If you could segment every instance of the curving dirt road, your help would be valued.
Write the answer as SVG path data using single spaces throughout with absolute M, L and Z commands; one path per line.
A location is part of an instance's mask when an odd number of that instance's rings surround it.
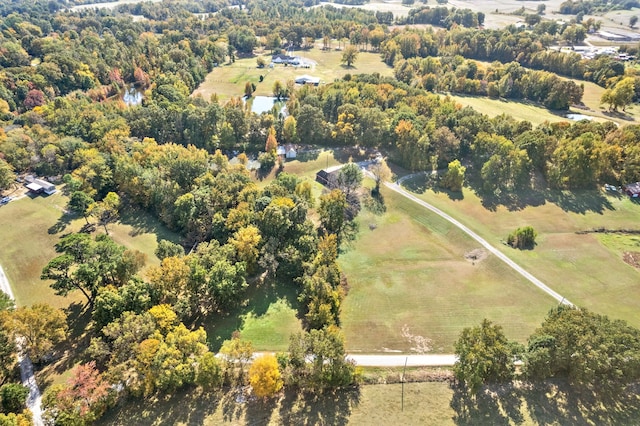
M 21 375 L 22 384 L 29 389 L 29 394 L 27 398 L 27 407 L 32 412 L 34 426 L 43 426 L 44 424 L 42 417 L 41 406 L 41 394 L 34 375 L 32 362 L 27 355 L 22 353 L 20 340 L 17 341 L 18 349 L 18 359 Z M 0 290 L 7 294 L 13 300 L 15 300 L 8 280 L 1 266 L 0 267 Z
M 438 208 L 418 198 L 405 190 L 400 186 L 404 180 L 413 176 L 413 174 L 402 178 L 396 183 L 385 182 L 385 185 L 390 189 L 419 204 L 423 207 L 433 212 L 451 223 L 467 234 L 479 243 L 486 249 L 497 257 L 537 287 L 555 299 L 562 304 L 573 306 L 571 302 L 561 295 L 549 287 L 520 266 L 480 236 L 463 224 Z

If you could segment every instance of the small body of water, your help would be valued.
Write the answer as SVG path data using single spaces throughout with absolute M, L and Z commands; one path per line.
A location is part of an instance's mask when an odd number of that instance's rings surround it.
M 130 85 L 123 93 L 122 98 L 127 106 L 136 106 L 141 104 L 144 96 L 142 91 Z
M 279 102 L 276 97 L 260 96 L 256 96 L 244 101 L 251 103 L 251 111 L 259 115 L 264 112 L 270 112 L 275 106 L 279 112 L 285 107 L 285 102 L 281 100 Z
M 569 113 L 571 114 L 566 114 L 565 117 L 569 119 L 574 121 L 589 120 L 589 121 L 593 120 L 593 117 L 587 115 L 574 113 Z
M 74 6 L 68 9 L 74 12 L 89 9 L 113 9 L 122 4 L 134 4 L 143 2 L 138 0 L 115 0 L 117 1 L 104 2 L 83 4 Z M 163 0 L 143 0 L 149 2 L 159 2 Z

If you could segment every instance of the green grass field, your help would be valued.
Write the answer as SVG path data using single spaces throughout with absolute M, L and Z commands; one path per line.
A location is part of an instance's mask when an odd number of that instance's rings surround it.
M 0 221 L 3 225 L 2 233 L 3 237 L 0 241 L 0 262 L 12 285 L 18 305 L 29 305 L 40 302 L 45 302 L 61 308 L 65 307 L 74 302 L 85 303 L 80 293 L 71 293 L 67 298 L 56 296 L 45 281 L 40 280 L 41 269 L 57 254 L 54 247 L 62 235 L 72 232 L 78 232 L 85 223 L 83 218 L 72 218 L 64 214 L 64 209 L 69 199 L 59 192 L 51 196 L 25 197 L 0 207 Z M 169 231 L 143 212 L 124 212 L 120 223 L 113 224 L 108 227 L 110 234 L 115 241 L 131 249 L 139 250 L 146 255 L 147 265 L 160 264 L 154 253 L 159 237 L 177 241 L 177 236 Z M 97 228 L 96 233 L 104 233 L 104 228 Z
M 511 424 L 524 425 L 556 424 L 571 425 L 617 424 L 622 425 L 635 424 L 640 412 L 640 399 L 637 394 L 623 395 L 617 404 L 606 404 L 584 395 L 576 395 L 562 380 L 529 387 L 508 385 L 490 389 L 474 402 L 454 390 L 445 382 L 406 383 L 403 388 L 401 384 L 365 385 L 355 389 L 339 390 L 332 393 L 309 394 L 301 392 L 287 392 L 268 400 L 250 399 L 238 403 L 236 390 L 214 393 L 204 393 L 199 390 L 181 391 L 170 397 L 139 401 L 109 411 L 97 424 L 102 425 L 129 425 L 134 418 L 137 425 L 255 425 L 394 425 L 507 425 Z
M 205 100 L 209 100 L 212 94 L 216 93 L 221 101 L 234 97 L 240 97 L 244 95 L 244 89 L 247 81 L 254 83 L 257 87 L 254 96 L 272 96 L 274 83 L 279 80 L 284 84 L 289 80 L 293 80 L 298 76 L 306 74 L 321 78 L 321 84 L 330 83 L 346 74 L 354 74 L 378 72 L 382 75 L 389 76 L 393 74 L 392 68 L 383 63 L 380 54 L 369 52 L 360 52 L 356 61 L 351 68 L 341 64 L 342 52 L 334 49 L 323 51 L 320 43 L 317 47 L 308 50 L 296 51 L 295 54 L 315 61 L 317 65 L 309 69 L 281 65 L 277 65 L 273 68 L 268 67 L 261 69 L 257 68 L 257 57 L 262 55 L 268 64 L 271 59 L 271 54 L 267 53 L 248 58 L 237 59 L 233 64 L 226 63 L 216 68 L 206 76 L 205 81 L 193 92 L 192 96 L 201 95 Z M 264 80 L 259 82 L 260 75 L 264 76 Z M 335 48 L 338 42 L 334 41 Z
M 475 263 L 465 258 L 465 254 L 479 248 L 479 244 L 449 223 L 409 200 L 390 191 L 383 190 L 388 212 L 379 217 L 367 212 L 360 216 L 360 236 L 351 249 L 340 257 L 339 262 L 349 280 L 349 293 L 342 306 L 342 325 L 349 350 L 355 352 L 410 351 L 415 344 L 406 334 L 432 339 L 433 352 L 452 353 L 454 342 L 463 328 L 478 324 L 485 317 L 503 326 L 509 338 L 524 341 L 556 303 L 553 299 L 529 285 L 525 280 L 496 258 L 490 256 Z M 369 224 L 375 224 L 377 228 L 370 230 Z
M 629 321 L 633 326 L 640 326 L 640 317 L 636 314 L 640 308 L 640 272 L 623 261 L 620 244 L 601 243 L 603 238 L 614 238 L 598 234 L 578 234 L 575 232 L 590 230 L 603 227 L 607 229 L 638 229 L 637 222 L 640 206 L 626 197 L 615 197 L 596 190 L 588 191 L 549 191 L 543 194 L 526 193 L 520 194 L 522 204 L 509 208 L 484 201 L 473 192 L 465 188 L 462 199 L 451 199 L 446 193 L 423 189 L 420 178 L 406 185 L 418 192 L 419 197 L 452 215 L 485 238 L 538 278 L 574 303 L 593 311 Z M 530 225 L 538 232 L 536 249 L 522 251 L 509 248 L 501 243 L 516 227 Z
M 546 121 L 551 122 L 570 121 L 562 115 L 556 114 L 549 110 L 531 103 L 502 99 L 492 99 L 487 97 L 475 96 L 449 95 L 452 99 L 464 106 L 469 106 L 477 111 L 492 117 L 502 114 L 508 114 L 519 120 L 525 120 L 530 122 L 535 126 L 540 124 Z

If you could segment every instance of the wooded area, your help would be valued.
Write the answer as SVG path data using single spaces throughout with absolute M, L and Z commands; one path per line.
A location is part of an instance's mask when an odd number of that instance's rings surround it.
M 581 103 L 584 87 L 565 76 L 594 82 L 607 89 L 601 102 L 616 110 L 640 99 L 640 74 L 609 57 L 586 58 L 546 49 L 554 42 L 581 42 L 587 29 L 576 22 L 559 28 L 541 20 L 527 32 L 511 26 L 503 30 L 480 30 L 483 14 L 443 7 L 413 9 L 404 23 L 433 23 L 428 30 L 389 28 L 394 16 L 349 8 L 307 8 L 317 2 L 250 0 L 233 8 L 225 1 L 144 3 L 97 10 L 68 11 L 59 3 L 41 1 L 0 4 L 0 190 L 11 186 L 16 174 L 60 177 L 70 199 L 67 210 L 85 218 L 88 231 L 62 236 L 41 275 L 60 296 L 81 292 L 90 321 L 87 340 L 75 349 L 86 354 L 66 385 L 50 386 L 44 399 L 45 413 L 54 424 L 86 424 L 95 420 L 120 399 L 172 392 L 195 384 L 207 389 L 250 383 L 259 397 L 268 397 L 283 388 L 319 390 L 356 384 L 359 378 L 354 363 L 346 359 L 339 312 L 350 287 L 336 260 L 357 234 L 363 173 L 354 162 L 341 168 L 335 185 L 316 199 L 310 182 L 288 172 L 277 152 L 278 145 L 292 144 L 381 150 L 409 172 L 447 170 L 441 186 L 458 193 L 466 181 L 481 196 L 493 197 L 541 186 L 560 189 L 593 188 L 604 182 L 623 184 L 640 180 L 640 125 L 617 126 L 612 122 L 544 123 L 536 127 L 505 114 L 492 118 L 440 94 L 452 93 L 532 101 L 556 111 Z M 357 61 L 357 51 L 379 52 L 381 64 L 393 67 L 395 79 L 375 73 L 351 75 L 317 86 L 280 82 L 273 95 L 286 101 L 287 113 L 251 113 L 239 94 L 226 103 L 191 95 L 210 71 L 259 50 L 312 49 L 317 39 L 345 44 L 347 68 Z M 225 317 L 243 301 L 249 286 L 283 286 L 294 290 L 304 331 L 291 337 L 288 353 L 260 359 L 246 372 L 254 348 L 236 334 L 223 343 L 217 359 L 202 325 L 211 317 Z M 605 354 L 618 361 L 613 380 L 597 368 L 573 364 L 565 346 L 592 342 L 568 342 L 563 333 L 575 321 L 587 322 L 600 342 L 604 331 L 632 336 L 636 348 L 638 330 L 586 312 L 557 309 L 530 340 L 524 372 L 531 380 L 564 375 L 584 386 L 615 386 L 637 380 L 637 356 L 629 361 L 629 347 L 613 346 Z M 3 307 L 0 317 L 0 384 L 14 377 L 14 341 L 20 337 L 33 361 L 46 363 L 52 349 L 69 335 L 63 313 L 45 304 L 28 307 Z M 512 378 L 511 357 L 520 354 L 488 322 L 478 330 L 466 330 L 457 349 L 462 359 L 457 374 L 474 392 L 485 382 Z M 162 240 L 156 253 L 161 264 L 147 267 L 144 254 L 118 244 L 109 235 L 109 228 L 126 209 L 146 211 L 181 237 L 181 245 Z M 487 350 L 499 369 L 483 368 L 485 377 L 464 365 L 464 341 L 489 332 L 500 347 Z M 10 403 L 21 390 L 3 386 L 2 409 L 24 421 L 23 406 Z M 371 197 L 380 197 L 380 185 L 391 173 L 379 162 Z M 142 94 L 140 105 L 126 105 L 121 95 L 130 88 Z M 262 164 L 255 174 L 247 169 L 248 155 Z M 92 233 L 90 218 L 105 231 Z

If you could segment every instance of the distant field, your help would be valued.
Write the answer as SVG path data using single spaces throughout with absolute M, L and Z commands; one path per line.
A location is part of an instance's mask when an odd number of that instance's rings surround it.
M 407 334 L 432 339 L 433 352 L 450 353 L 462 328 L 478 324 L 485 317 L 503 326 L 508 337 L 523 342 L 557 302 L 535 288 L 496 258 L 491 256 L 479 262 L 464 259 L 465 255 L 479 248 L 479 244 L 449 223 L 396 193 L 383 190 L 388 212 L 381 216 L 365 213 L 360 216 L 360 235 L 353 248 L 340 256 L 339 261 L 348 278 L 349 291 L 342 308 L 342 325 L 350 352 L 410 351 L 415 345 Z M 369 224 L 375 224 L 376 228 L 371 230 Z
M 298 76 L 306 74 L 321 78 L 321 84 L 330 83 L 346 74 L 372 73 L 377 72 L 385 76 L 391 76 L 393 72 L 392 68 L 383 63 L 380 54 L 369 52 L 360 52 L 356 61 L 350 69 L 341 64 L 342 51 L 335 50 L 338 46 L 338 41 L 332 40 L 333 50 L 321 51 L 321 41 L 314 49 L 296 51 L 295 54 L 315 61 L 316 65 L 311 68 L 298 68 L 290 66 L 276 65 L 272 68 L 266 67 L 262 69 L 257 68 L 257 56 L 249 58 L 238 59 L 232 64 L 225 63 L 215 69 L 207 75 L 204 82 L 193 92 L 192 96 L 200 95 L 208 101 L 215 92 L 221 100 L 243 96 L 246 82 L 253 82 L 256 86 L 255 96 L 272 96 L 274 83 L 279 80 L 284 84 L 288 81 L 293 80 Z M 269 65 L 272 56 L 269 52 L 262 55 Z M 264 78 L 263 82 L 258 82 L 261 74 Z M 344 43 L 340 43 L 343 48 Z
M 418 196 L 452 215 L 498 247 L 520 265 L 574 303 L 593 311 L 629 321 L 633 326 L 640 326 L 640 317 L 636 314 L 640 308 L 640 272 L 623 261 L 620 243 L 601 244 L 600 240 L 605 237 L 598 234 L 576 234 L 576 232 L 603 227 L 609 229 L 639 229 L 637 218 L 640 213 L 640 206 L 625 197 L 617 198 L 598 191 L 549 191 L 543 194 L 527 193 L 519 194 L 523 204 L 510 210 L 502 206 L 493 206 L 489 203 L 485 203 L 471 191 L 465 188 L 462 200 L 452 200 L 445 193 L 428 190 L 418 190 Z M 516 227 L 530 225 L 539 233 L 535 250 L 518 251 L 500 244 Z M 421 186 L 419 178 L 411 182 L 407 182 L 407 186 L 415 188 Z
M 533 103 L 502 99 L 496 100 L 484 97 L 456 95 L 451 97 L 465 106 L 468 105 L 479 111 L 491 116 L 506 113 L 522 120 L 526 120 L 538 125 L 547 120 L 551 122 L 560 121 L 571 121 L 563 116 L 567 113 L 580 114 L 592 117 L 597 121 L 613 121 L 620 125 L 629 124 L 636 124 L 640 122 L 637 116 L 640 115 L 640 108 L 635 104 L 628 106 L 625 113 L 608 114 L 606 105 L 601 105 L 600 101 L 605 89 L 592 82 L 578 79 L 571 79 L 558 75 L 561 79 L 574 81 L 578 85 L 583 85 L 584 91 L 582 101 L 586 109 L 572 108 L 565 112 L 555 112 Z M 492 65 L 490 61 L 474 61 L 481 67 L 486 68 Z
M 477 111 L 492 117 L 502 114 L 507 114 L 512 116 L 518 120 L 525 120 L 531 122 L 534 126 L 546 122 L 571 121 L 562 115 L 555 114 L 549 110 L 531 103 L 519 102 L 513 100 L 499 99 L 493 99 L 481 96 L 448 95 L 453 99 L 464 106 L 469 106 Z

